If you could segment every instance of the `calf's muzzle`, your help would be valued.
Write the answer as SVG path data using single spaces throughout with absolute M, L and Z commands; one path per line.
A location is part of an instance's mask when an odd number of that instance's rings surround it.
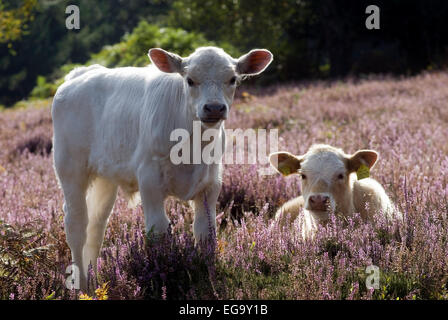
M 204 117 L 201 120 L 204 122 L 208 122 L 213 123 L 227 118 L 227 108 L 225 104 L 213 103 L 211 104 L 205 104 L 203 109 L 204 113 Z
M 325 211 L 329 208 L 330 202 L 330 198 L 325 195 L 315 194 L 310 196 L 309 197 L 308 202 L 308 206 L 310 210 L 321 211 Z

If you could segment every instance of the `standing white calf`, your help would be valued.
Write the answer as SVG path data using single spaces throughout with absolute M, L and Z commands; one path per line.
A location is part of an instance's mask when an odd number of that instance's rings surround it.
M 292 174 L 300 174 L 302 179 L 302 195 L 287 202 L 277 212 L 275 217 L 282 225 L 287 221 L 286 217 L 290 217 L 290 222 L 296 219 L 302 207 L 304 213 L 302 229 L 304 237 L 311 236 L 320 223 L 325 223 L 328 219 L 330 211 L 346 216 L 350 216 L 357 211 L 365 221 L 380 212 L 391 217 L 400 214 L 394 207 L 382 186 L 375 180 L 369 177 L 357 181 L 355 172 L 361 168 L 368 177 L 369 170 L 376 164 L 378 153 L 372 150 L 360 150 L 352 155 L 345 154 L 342 150 L 326 145 L 313 145 L 305 155 L 296 156 L 287 152 L 278 152 L 270 155 L 270 162 L 277 170 L 285 176 Z
M 146 231 L 153 229 L 155 233 L 166 233 L 169 223 L 164 207 L 165 197 L 172 195 L 184 200 L 192 200 L 195 212 L 194 233 L 196 240 L 205 239 L 208 234 L 208 219 L 204 205 L 205 195 L 213 225 L 215 221 L 216 202 L 221 188 L 221 164 L 184 164 L 174 165 L 169 158 L 171 147 L 176 143 L 169 140 L 173 129 L 186 129 L 191 135 L 194 121 L 201 121 L 201 129 L 216 128 L 220 133 L 219 140 L 225 147 L 225 136 L 223 122 L 227 117 L 233 98 L 237 82 L 242 76 L 259 74 L 272 62 L 272 54 L 266 50 L 254 50 L 236 60 L 220 49 L 212 46 L 198 49 L 186 59 L 160 49 L 151 49 L 148 54 L 154 66 L 139 68 L 134 67 L 110 69 L 98 65 L 73 70 L 66 78 L 66 82 L 57 89 L 52 108 L 52 114 L 54 130 L 54 165 L 65 199 L 64 205 L 66 238 L 72 253 L 72 260 L 80 270 L 81 289 L 86 289 L 87 268 L 90 262 L 95 269 L 109 215 L 115 201 L 118 185 L 132 200 L 139 191 L 142 200 Z

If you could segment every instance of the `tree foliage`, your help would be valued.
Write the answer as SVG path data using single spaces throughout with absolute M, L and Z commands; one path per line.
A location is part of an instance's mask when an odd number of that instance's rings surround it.
M 217 45 L 217 43 L 206 39 L 201 33 L 189 32 L 179 28 L 163 27 L 163 28 L 145 21 L 141 21 L 131 34 L 126 34 L 121 42 L 110 46 L 105 46 L 98 54 L 93 54 L 90 63 L 98 63 L 110 67 L 135 66 L 146 66 L 149 62 L 147 53 L 150 48 L 163 48 L 166 50 L 174 52 L 182 56 L 186 56 L 192 53 L 199 46 Z M 231 45 L 222 42 L 219 45 L 225 49 L 230 54 L 237 55 L 241 53 Z
M 35 8 L 37 4 L 37 0 L 23 0 L 23 4 L 16 8 L 8 8 L 7 4 L 0 0 L 0 43 L 7 43 L 9 48 L 12 49 L 12 42 L 17 41 L 21 39 L 22 35 L 26 34 L 28 26 L 28 22 L 33 21 L 34 17 L 33 13 Z M 14 54 L 14 51 L 9 51 L 13 54 Z
M 22 32 L 20 37 L 12 39 L 9 46 L 14 49 L 17 55 L 12 55 L 7 43 L 0 43 L 0 104 L 10 105 L 19 100 L 27 97 L 35 85 L 39 75 L 48 76 L 59 69 L 61 65 L 69 63 L 85 63 L 90 57 L 91 53 L 100 51 L 104 45 L 117 43 L 125 33 L 130 33 L 142 18 L 153 23 L 160 20 L 170 7 L 170 0 L 100 0 L 96 1 L 86 0 L 39 0 L 34 8 L 33 14 L 35 18 L 27 23 L 27 33 Z M 65 12 L 66 7 L 72 4 L 77 5 L 80 9 L 81 30 L 66 30 L 65 20 L 68 16 Z M 21 11 L 26 3 L 13 0 L 1 0 L 5 10 L 16 9 Z M 0 30 L 8 28 L 4 20 L 0 20 Z
M 224 43 L 217 43 L 206 40 L 202 34 L 193 32 L 186 32 L 185 30 L 177 28 L 161 28 L 145 21 L 141 21 L 132 33 L 124 35 L 121 41 L 113 45 L 106 45 L 100 52 L 92 54 L 91 58 L 86 62 L 86 66 L 97 63 L 109 67 L 137 66 L 140 67 L 148 65 L 150 63 L 147 53 L 150 48 L 159 47 L 176 53 L 182 56 L 187 56 L 200 46 L 218 45 L 224 48 L 230 55 L 239 56 L 240 52 L 231 45 Z M 54 95 L 58 86 L 63 83 L 65 75 L 80 64 L 74 64 L 70 63 L 64 65 L 55 71 L 49 79 L 42 76 L 38 77 L 36 86 L 31 93 L 31 98 L 46 98 Z
M 313 78 L 342 77 L 349 75 L 360 76 L 371 73 L 413 74 L 426 69 L 445 68 L 448 64 L 448 29 L 445 24 L 448 17 L 448 2 L 444 0 L 423 1 L 419 0 L 378 0 L 374 3 L 380 8 L 380 30 L 368 30 L 365 25 L 366 7 L 372 3 L 366 0 L 346 0 L 337 2 L 332 0 L 142 0 L 38 0 L 0 0 L 0 67 L 0 103 L 9 104 L 28 96 L 38 80 L 38 76 L 43 76 L 49 81 L 61 76 L 61 66 L 67 64 L 86 64 L 94 52 L 97 60 L 111 66 L 132 65 L 141 65 L 147 62 L 146 51 L 152 46 L 160 46 L 183 55 L 191 45 L 198 46 L 204 43 L 213 43 L 227 49 L 242 52 L 258 47 L 268 48 L 274 55 L 274 62 L 258 83 L 288 81 Z M 81 30 L 67 30 L 65 26 L 65 7 L 70 4 L 79 5 L 81 17 Z M 148 23 L 133 31 L 142 20 Z M 44 85 L 44 78 L 39 78 L 40 85 Z
M 275 54 L 275 64 L 270 70 L 273 79 L 282 81 L 313 77 L 340 77 L 348 74 L 379 73 L 414 73 L 426 68 L 434 68 L 446 66 L 448 61 L 448 29 L 445 22 L 448 17 L 448 2 L 441 0 L 424 1 L 414 0 L 405 1 L 395 0 L 381 0 L 374 2 L 380 9 L 381 30 L 368 30 L 365 26 L 365 21 L 368 16 L 364 11 L 371 2 L 364 0 L 347 0 L 343 1 L 323 0 L 281 0 L 277 1 L 261 0 L 175 0 L 169 15 L 169 23 L 177 25 L 187 30 L 202 30 L 208 39 L 226 39 L 241 50 L 246 50 L 256 47 L 267 47 Z

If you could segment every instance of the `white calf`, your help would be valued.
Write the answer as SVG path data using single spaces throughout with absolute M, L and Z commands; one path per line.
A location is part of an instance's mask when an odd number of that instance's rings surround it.
M 290 222 L 296 219 L 302 207 L 304 213 L 302 230 L 305 237 L 314 232 L 320 223 L 326 222 L 331 211 L 345 216 L 349 216 L 356 212 L 361 214 L 362 218 L 366 220 L 370 218 L 375 214 L 381 212 L 391 217 L 400 214 L 395 208 L 381 185 L 373 179 L 367 177 L 369 171 L 375 164 L 379 154 L 372 150 L 360 150 L 352 155 L 345 154 L 342 150 L 326 145 L 313 145 L 304 156 L 296 156 L 287 152 L 278 152 L 270 155 L 270 162 L 277 170 L 285 176 L 296 173 L 301 175 L 302 181 L 302 195 L 287 202 L 276 212 L 276 219 L 283 225 L 286 221 L 286 217 L 290 217 Z M 357 180 L 355 172 L 366 175 L 363 179 Z
M 139 68 L 133 67 L 110 69 L 98 65 L 73 70 L 66 78 L 66 82 L 60 86 L 54 98 L 52 113 L 54 129 L 54 166 L 66 200 L 64 206 L 66 235 L 74 263 L 80 270 L 81 289 L 86 289 L 87 266 L 91 263 L 95 269 L 107 222 L 115 200 L 118 186 L 132 199 L 140 192 L 145 218 L 146 231 L 153 229 L 155 233 L 165 233 L 170 225 L 163 206 L 166 196 L 172 195 L 184 200 L 192 200 L 195 212 L 194 231 L 196 240 L 205 239 L 208 233 L 208 219 L 204 205 L 204 196 L 209 206 L 212 223 L 215 219 L 216 203 L 221 187 L 221 164 L 183 164 L 175 165 L 169 160 L 170 149 L 175 143 L 170 140 L 170 133 L 175 129 L 185 129 L 191 134 L 194 120 L 201 121 L 202 129 L 215 128 L 221 132 L 219 138 L 223 147 L 225 138 L 223 122 L 227 117 L 233 98 L 237 82 L 245 75 L 260 74 L 272 62 L 272 54 L 266 50 L 254 50 L 238 59 L 232 58 L 221 49 L 212 47 L 197 48 L 187 59 L 160 49 L 151 49 L 148 54 L 154 66 Z

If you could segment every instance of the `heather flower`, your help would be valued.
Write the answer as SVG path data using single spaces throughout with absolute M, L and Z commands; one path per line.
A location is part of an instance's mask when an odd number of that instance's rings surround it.
M 448 145 L 445 140 L 448 135 L 448 72 L 438 72 L 400 79 L 381 77 L 359 81 L 283 85 L 269 88 L 262 94 L 250 91 L 236 100 L 225 128 L 279 128 L 279 148 L 303 154 L 312 143 L 327 143 L 351 151 L 370 147 L 380 152 L 380 160 L 371 173 L 384 187 L 404 216 L 403 221 L 389 221 L 379 213 L 372 222 L 363 222 L 357 214 L 343 221 L 334 216 L 325 227 L 320 229 L 313 240 L 301 239 L 300 221 L 295 222 L 292 229 L 272 223 L 272 215 L 284 202 L 300 194 L 299 178 L 285 179 L 279 175 L 263 176 L 258 175 L 259 165 L 224 165 L 223 184 L 217 207 L 217 229 L 215 234 L 210 222 L 210 238 L 205 248 L 195 245 L 191 227 L 193 212 L 187 204 L 175 199 L 166 200 L 167 213 L 172 221 L 170 234 L 156 242 L 145 234 L 142 208 L 129 209 L 123 195 L 119 194 L 109 221 L 96 272 L 91 272 L 91 288 L 97 288 L 94 297 L 65 288 L 65 269 L 71 262 L 70 251 L 65 241 L 63 203 L 63 197 L 54 174 L 50 143 L 52 134 L 50 108 L 16 110 L 0 112 L 0 254 L 0 299 L 101 299 L 410 299 L 448 299 Z M 375 264 L 380 270 L 380 289 L 366 289 L 366 268 Z

